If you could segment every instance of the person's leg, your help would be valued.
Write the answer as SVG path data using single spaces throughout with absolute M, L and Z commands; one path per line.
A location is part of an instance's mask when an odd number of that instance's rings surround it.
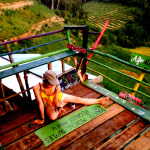
M 48 107 L 47 109 L 46 107 L 46 114 L 48 115 L 49 119 L 54 120 L 56 120 L 59 114 L 59 112 L 54 109 L 56 108 L 52 107 Z
M 109 96 L 105 97 L 102 97 L 98 99 L 83 98 L 82 98 L 71 95 L 65 94 L 65 96 L 63 100 L 64 103 L 69 103 L 69 102 L 73 103 L 77 103 L 85 105 L 97 104 L 98 103 L 102 105 L 104 105 L 105 101 L 108 100 L 109 100 Z
M 48 107 L 47 109 L 46 107 L 46 114 L 48 115 L 49 119 L 54 120 L 56 120 L 58 118 L 59 112 L 55 109 L 57 108 L 52 107 Z M 60 107 L 64 107 L 67 103 L 66 103 L 62 101 L 60 101 Z M 63 98 L 64 100 L 65 95 Z

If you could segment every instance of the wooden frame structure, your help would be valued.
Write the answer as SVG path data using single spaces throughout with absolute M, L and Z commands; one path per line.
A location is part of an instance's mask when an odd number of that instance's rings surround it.
M 17 112 L 12 116 L 8 113 L 9 118 L 4 116 L 0 117 L 0 141 L 5 149 L 69 149 L 67 150 L 74 149 L 123 149 L 144 148 L 144 150 L 150 149 L 150 123 L 149 125 L 150 118 L 150 114 L 149 110 L 133 104 L 122 99 L 118 97 L 118 95 L 100 86 L 89 81 L 84 81 L 86 73 L 87 65 L 87 61 L 94 61 L 87 58 L 87 53 L 82 53 L 66 48 L 61 50 L 40 56 L 36 58 L 18 62 L 16 63 L 12 60 L 10 65 L 0 66 L 0 80 L 6 77 L 23 72 L 25 77 L 26 85 L 26 89 L 21 88 L 22 91 L 20 93 L 7 97 L 5 95 L 2 82 L 1 82 L 1 89 L 3 97 L 0 102 L 5 102 L 10 98 L 19 94 L 28 91 L 28 98 L 25 97 L 27 104 L 32 104 L 24 110 Z M 76 71 L 79 76 L 82 83 L 75 86 L 63 92 L 66 93 L 82 97 L 94 98 L 98 98 L 102 96 L 110 95 L 110 100 L 106 103 L 104 107 L 108 110 L 108 112 L 98 117 L 75 130 L 70 133 L 66 136 L 62 138 L 50 145 L 46 148 L 43 144 L 41 140 L 34 134 L 34 131 L 50 123 L 51 121 L 47 119 L 43 125 L 35 126 L 32 128 L 27 127 L 33 120 L 39 116 L 37 104 L 31 105 L 37 102 L 31 102 L 30 97 L 30 89 L 28 85 L 27 74 L 30 69 L 46 64 L 48 64 L 48 69 L 52 69 L 51 63 L 57 60 L 62 60 L 62 73 L 65 73 L 64 62 L 64 58 L 73 56 L 75 65 Z M 127 64 L 127 62 L 118 59 L 110 55 L 95 51 L 91 50 L 87 50 L 88 37 L 89 31 L 89 26 L 65 26 L 64 29 L 34 36 L 26 38 L 16 40 L 12 41 L 6 41 L 0 44 L 1 45 L 6 45 L 6 47 L 10 56 L 14 53 L 10 51 L 8 44 L 19 41 L 48 35 L 64 31 L 68 32 L 67 33 L 67 42 L 71 45 L 69 30 L 74 29 L 79 30 L 83 30 L 83 41 L 82 48 L 83 48 L 92 53 L 99 54 L 108 57 L 112 57 L 112 59 L 116 59 L 122 63 Z M 66 105 L 67 115 L 74 112 Z M 150 73 L 150 71 L 132 65 L 130 66 L 135 67 L 145 72 Z M 75 111 L 77 111 L 85 106 L 80 105 L 76 105 Z M 137 79 L 134 79 L 143 84 L 150 86 L 146 83 Z M 79 63 L 77 63 L 76 57 L 80 57 Z M 144 141 L 147 144 L 143 145 Z M 80 66 L 81 68 L 81 74 L 80 71 Z M 25 64 L 28 62 L 28 65 Z

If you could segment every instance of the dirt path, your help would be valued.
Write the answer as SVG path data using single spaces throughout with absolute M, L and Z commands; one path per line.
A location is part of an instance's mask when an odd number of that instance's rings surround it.
M 43 21 L 37 23 L 33 25 L 29 31 L 29 32 L 26 33 L 22 35 L 15 37 L 11 38 L 11 40 L 16 40 L 14 39 L 22 38 L 30 36 L 35 35 L 37 31 L 40 31 L 43 25 L 48 24 L 49 27 L 53 22 L 58 22 L 63 24 L 64 26 L 64 19 L 57 16 L 53 16 L 51 19 L 47 19 Z
M 11 38 L 11 40 L 15 40 L 16 39 L 25 37 L 33 35 L 35 35 L 37 31 L 40 31 L 43 25 L 47 24 L 49 25 L 54 22 L 62 22 L 63 24 L 64 20 L 63 19 L 56 16 L 52 17 L 51 19 L 47 19 L 38 23 L 34 24 L 29 31 L 29 32 L 26 33 L 22 35 L 15 37 Z M 25 6 L 30 5 L 34 5 L 34 2 L 32 1 L 27 0 L 25 1 L 21 1 L 12 3 L 8 3 L 4 4 L 5 3 L 0 3 L 0 10 L 5 9 L 11 9 L 15 10 L 16 9 L 23 8 Z M 0 13 L 2 13 L 1 10 Z
M 21 1 L 12 3 L 8 3 L 4 4 L 5 3 L 0 3 L 0 9 L 13 9 L 13 10 L 17 9 L 22 8 L 27 5 L 34 5 L 34 2 L 32 1 L 27 1 L 29 0 L 25 1 Z

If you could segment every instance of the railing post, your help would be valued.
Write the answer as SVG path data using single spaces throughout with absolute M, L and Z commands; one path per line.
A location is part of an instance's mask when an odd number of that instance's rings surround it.
M 89 26 L 85 26 L 83 30 L 83 42 L 82 47 L 85 49 L 87 49 L 88 37 Z M 85 80 L 86 68 L 87 55 L 87 51 L 86 50 L 86 54 L 85 54 L 83 62 L 82 67 L 81 73 L 83 77 L 83 80 Z
M 139 79 L 138 77 L 139 81 L 142 81 L 145 75 L 145 72 L 142 72 L 140 75 Z M 133 90 L 137 91 L 140 85 L 140 84 L 141 83 L 137 82 L 134 87 Z M 136 92 L 133 92 L 130 94 L 134 96 Z
M 1 79 L 0 81 L 0 85 L 2 93 L 2 98 L 5 98 L 4 90 Z M 5 99 L 4 103 L 6 110 L 6 112 L 8 112 L 7 103 L 6 105 L 6 101 Z M 9 105 L 10 105 L 10 104 L 9 103 Z
M 69 30 L 70 29 L 66 30 L 67 38 L 69 44 L 71 44 L 71 40 Z M 74 64 L 76 68 L 77 66 L 77 61 L 76 56 L 73 56 Z
M 48 63 L 48 70 L 52 70 L 52 63 Z
M 27 70 L 25 70 L 24 73 L 24 77 L 26 88 L 27 89 L 29 89 L 28 79 Z M 30 102 L 31 100 L 31 95 L 30 90 L 27 90 L 28 98 Z
M 20 76 L 18 72 L 16 75 L 16 77 L 20 86 L 21 91 L 24 91 L 25 90 L 22 82 Z M 11 52 L 9 45 L 10 44 L 5 44 L 7 52 Z M 10 53 L 9 58 L 11 63 L 14 63 L 14 60 L 11 54 Z M 27 97 L 25 93 L 23 93 L 23 97 L 25 100 L 26 102 L 27 98 Z M 5 42 L 6 42 L 6 41 L 5 40 Z

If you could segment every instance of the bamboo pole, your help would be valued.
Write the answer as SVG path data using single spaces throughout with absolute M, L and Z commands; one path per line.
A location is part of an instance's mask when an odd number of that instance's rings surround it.
M 61 60 L 62 66 L 62 73 L 65 72 L 65 66 L 64 59 Z
M 28 80 L 27 70 L 25 70 L 24 73 L 24 77 L 26 88 L 27 89 L 29 89 L 29 85 Z M 28 96 L 29 101 L 31 102 L 31 95 L 30 90 L 27 90 Z
M 33 88 L 34 87 L 30 87 L 30 88 L 20 92 L 15 94 L 2 99 L 0 99 L 0 102 L 3 102 L 8 99 L 12 98 L 25 92 Z
M 3 85 L 1 79 L 0 81 L 0 85 L 2 93 L 2 98 L 5 98 L 4 90 Z M 4 103 L 6 110 L 7 113 L 8 111 L 8 109 L 7 104 L 5 99 Z
M 25 90 L 20 76 L 18 72 L 16 75 L 16 79 L 17 78 L 21 91 L 24 91 Z M 11 54 L 10 53 L 9 58 L 11 63 L 14 63 L 14 60 Z M 6 48 L 7 52 L 11 52 L 9 45 L 9 44 L 4 45 L 6 46 Z M 26 93 L 23 93 L 23 97 L 25 100 L 26 102 L 27 98 Z M 5 40 L 5 42 L 6 42 L 6 41 Z M 14 67 L 14 66 L 13 65 L 13 67 Z
M 48 63 L 48 70 L 52 70 L 52 63 Z
M 43 58 L 52 56 L 58 54 L 68 51 L 70 50 L 68 48 L 64 48 L 64 49 L 57 51 L 49 53 L 42 55 L 32 58 L 25 60 L 20 61 L 18 62 L 14 62 L 14 63 L 2 66 L 0 66 L 0 70 L 5 69 L 11 67 L 13 67 L 17 65 L 22 64 L 33 61 Z
M 69 30 L 66 30 L 67 38 L 69 44 L 71 44 L 71 40 Z M 77 60 L 76 56 L 73 56 L 73 59 L 75 67 L 77 67 Z
M 140 81 L 142 81 L 145 75 L 145 72 L 143 72 L 139 75 L 141 76 L 137 79 Z M 137 91 L 140 85 L 140 84 L 141 83 L 137 82 L 134 87 L 133 90 L 136 91 Z M 132 94 L 134 96 L 136 92 L 131 92 L 131 96 Z

